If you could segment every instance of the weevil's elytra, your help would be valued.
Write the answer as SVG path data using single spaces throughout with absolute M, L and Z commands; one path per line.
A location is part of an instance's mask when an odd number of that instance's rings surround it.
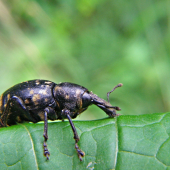
M 78 144 L 79 138 L 75 127 L 71 119 L 78 117 L 76 116 L 81 113 L 87 109 L 90 105 L 94 104 L 103 110 L 107 114 L 111 117 L 117 116 L 116 111 L 121 109 L 116 106 L 112 106 L 109 101 L 109 94 L 117 88 L 122 86 L 122 84 L 119 84 L 113 88 L 113 90 L 107 93 L 108 101 L 100 98 L 94 94 L 84 87 L 76 84 L 66 82 L 57 84 L 53 82 L 45 80 L 41 80 L 37 79 L 38 80 L 33 80 L 24 82 L 16 85 L 10 88 L 3 93 L 0 97 L 0 127 L 9 126 L 16 124 L 18 122 L 22 122 L 26 121 L 35 123 L 44 120 L 44 141 L 43 145 L 44 149 L 44 154 L 48 160 L 49 159 L 50 153 L 47 147 L 47 141 L 48 137 L 47 128 L 48 119 L 55 120 L 59 119 L 61 120 L 68 119 L 74 134 L 75 146 L 80 161 L 82 161 L 82 157 L 86 154 L 79 148 Z
M 41 81 L 37 80 L 35 81 L 36 85 L 39 85 L 41 83 L 39 82 Z
M 3 110 L 2 111 L 3 107 L 2 109 L 3 106 L 3 102 L 2 98 L 3 100 L 3 95 L 1 95 L 0 98 L 0 116 L 2 114 Z
M 29 104 L 30 102 L 28 98 L 26 98 L 24 102 L 25 104 Z
M 30 95 L 34 94 L 34 90 L 30 90 Z M 28 87 L 28 89 L 29 89 L 29 88 Z

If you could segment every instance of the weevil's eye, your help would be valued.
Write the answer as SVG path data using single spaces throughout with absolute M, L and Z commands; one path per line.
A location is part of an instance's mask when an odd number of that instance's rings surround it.
M 82 108 L 84 108 L 88 107 L 91 103 L 91 97 L 88 92 L 85 92 L 82 97 Z

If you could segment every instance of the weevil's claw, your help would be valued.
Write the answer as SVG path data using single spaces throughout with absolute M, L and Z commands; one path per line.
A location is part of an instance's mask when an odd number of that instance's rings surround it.
M 46 159 L 49 160 L 50 152 L 48 150 L 46 142 L 45 141 L 43 145 L 44 149 L 44 156 L 46 156 Z
M 85 154 L 79 147 L 77 143 L 75 143 L 75 148 L 78 154 L 79 160 L 82 161 L 82 157 L 86 156 L 85 155 Z

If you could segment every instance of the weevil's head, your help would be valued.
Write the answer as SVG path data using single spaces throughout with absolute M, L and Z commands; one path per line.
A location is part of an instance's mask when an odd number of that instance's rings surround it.
M 107 95 L 108 101 L 103 100 L 105 99 L 100 98 L 96 95 L 91 92 L 90 95 L 92 99 L 92 103 L 96 105 L 100 108 L 110 117 L 114 117 L 119 115 L 120 114 L 116 114 L 116 111 L 122 110 L 120 108 L 116 106 L 112 106 L 109 101 L 109 94 L 114 91 L 117 87 L 120 87 L 124 84 L 119 83 L 121 84 L 119 84 L 113 88 L 113 90 L 107 93 Z
M 55 101 L 56 106 L 56 110 L 58 117 L 58 119 L 61 119 L 66 118 L 66 115 L 62 115 L 62 110 L 64 110 L 66 109 L 70 111 L 70 114 L 71 118 L 74 118 L 81 113 L 87 109 L 89 105 L 94 104 L 96 105 L 104 111 L 110 116 L 108 117 L 113 117 L 117 116 L 116 111 L 116 110 L 120 110 L 120 108 L 115 106 L 112 106 L 109 101 L 109 98 L 108 101 L 104 101 L 106 100 L 100 98 L 96 95 L 91 92 L 87 91 L 89 90 L 81 86 L 71 83 L 65 82 L 66 83 L 61 83 L 57 85 L 53 88 L 53 94 Z M 107 93 L 108 98 L 110 96 L 108 95 L 118 87 L 122 86 L 122 84 L 120 84 L 116 86 L 115 87 L 112 91 Z

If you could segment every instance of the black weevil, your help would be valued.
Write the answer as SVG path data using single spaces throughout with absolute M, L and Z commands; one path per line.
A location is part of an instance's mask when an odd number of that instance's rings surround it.
M 0 127 L 10 126 L 15 124 L 18 122 L 22 122 L 26 121 L 35 123 L 44 120 L 44 145 L 43 143 L 44 150 L 44 154 L 48 160 L 50 153 L 48 150 L 46 142 L 48 138 L 47 129 L 47 123 L 48 119 L 53 120 L 62 119 L 60 120 L 68 119 L 74 134 L 75 144 L 75 148 L 78 154 L 80 161 L 82 161 L 82 157 L 86 154 L 79 148 L 78 144 L 79 138 L 75 127 L 73 123 L 71 118 L 75 118 L 81 113 L 87 109 L 89 105 L 94 104 L 96 105 L 109 115 L 109 117 L 113 117 L 117 116 L 116 111 L 121 109 L 116 106 L 112 106 L 109 101 L 109 94 L 117 88 L 122 86 L 121 83 L 114 87 L 113 90 L 107 93 L 108 102 L 94 94 L 84 87 L 76 84 L 66 82 L 58 84 L 56 84 L 53 82 L 45 80 L 40 80 L 36 79 L 38 80 L 33 80 L 21 83 L 14 86 L 10 88 L 6 91 L 0 96 Z

